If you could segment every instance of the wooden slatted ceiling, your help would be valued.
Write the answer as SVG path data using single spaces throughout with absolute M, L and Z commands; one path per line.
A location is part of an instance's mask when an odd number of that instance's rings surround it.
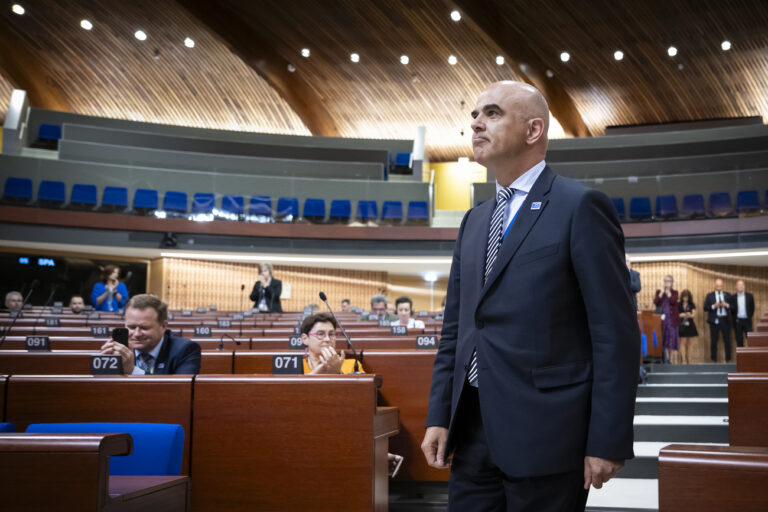
M 452 22 L 449 17 L 450 10 L 442 2 L 431 0 L 390 0 L 375 2 L 340 0 L 330 5 L 326 2 L 265 0 L 258 2 L 243 0 L 228 0 L 223 2 L 240 12 L 256 31 L 267 35 L 284 58 L 295 64 L 298 73 L 304 74 L 323 98 L 342 135 L 381 138 L 406 138 L 415 136 L 416 125 L 426 125 L 429 156 L 434 160 L 452 160 L 470 153 L 470 114 L 477 96 L 487 83 L 503 79 L 521 79 L 509 65 L 499 66 L 494 62 L 501 49 L 487 43 L 466 25 Z M 448 64 L 448 55 L 455 55 L 459 62 L 454 67 Z M 311 58 L 303 58 L 300 53 L 301 48 L 310 48 Z M 361 61 L 356 64 L 349 59 L 352 52 L 359 53 Z M 408 55 L 410 63 L 404 66 L 399 59 L 402 54 Z
M 309 134 L 300 119 L 275 91 L 255 72 L 238 58 L 197 20 L 174 2 L 166 1 L 132 0 L 128 2 L 63 0 L 54 2 L 38 1 L 23 1 L 27 14 L 19 17 L 4 11 L 0 17 L 0 30 L 13 30 L 26 41 L 27 49 L 39 60 L 36 64 L 46 69 L 51 81 L 58 85 L 73 111 L 83 114 L 189 126 L 276 133 Z M 92 31 L 84 30 L 78 25 L 84 17 L 95 25 Z M 138 41 L 133 35 L 140 28 L 149 35 L 146 41 Z M 182 42 L 189 36 L 196 42 L 194 49 L 186 48 Z M 159 59 L 154 60 L 154 49 L 160 50 Z
M 507 15 L 507 21 L 531 37 L 531 45 L 564 84 L 593 134 L 602 134 L 606 125 L 664 122 L 759 115 L 768 117 L 768 1 L 721 1 L 701 0 L 637 2 L 617 2 L 609 0 L 579 0 L 568 2 L 526 0 L 517 2 L 492 0 Z M 731 51 L 722 51 L 719 44 L 727 38 L 733 45 Z M 568 63 L 559 62 L 559 54 L 567 50 L 572 56 Z M 614 50 L 622 50 L 626 57 L 619 63 L 613 59 Z M 667 54 L 667 48 L 672 45 L 678 49 L 678 55 L 671 59 Z
M 8 110 L 11 94 L 13 89 L 13 85 L 0 74 L 0 126 L 4 123 L 6 115 Z

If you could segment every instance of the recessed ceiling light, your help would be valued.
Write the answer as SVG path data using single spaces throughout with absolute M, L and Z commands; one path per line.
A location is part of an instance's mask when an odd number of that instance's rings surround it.
M 678 51 L 676 47 L 674 46 L 670 46 L 667 51 L 668 55 L 671 57 L 675 57 L 678 53 Z
M 495 61 L 497 65 L 504 65 L 505 62 L 505 58 L 502 56 L 500 55 L 496 57 Z
M 549 69 L 547 69 L 545 73 L 545 74 L 548 78 L 552 78 L 554 75 L 553 71 Z
M 360 61 L 360 57 L 359 54 L 356 53 L 352 53 L 350 56 L 350 60 L 355 63 L 357 63 Z
M 728 51 L 730 50 L 732 46 L 730 41 L 726 40 L 724 40 L 721 44 L 721 49 L 724 51 Z
M 456 22 L 460 21 L 461 19 L 461 13 L 457 10 L 453 10 L 450 14 L 451 19 Z
M 142 30 L 137 30 L 134 35 L 137 40 L 143 41 L 147 39 L 147 34 Z
M 80 23 L 81 28 L 85 29 L 86 30 L 90 30 L 93 28 L 93 24 L 87 19 L 83 19 Z
M 18 15 L 22 15 L 26 13 L 24 7 L 18 4 L 13 4 L 12 7 L 12 12 L 13 12 Z
M 570 54 L 567 52 L 562 52 L 560 55 L 560 60 L 563 62 L 568 62 L 570 59 Z
M 448 59 L 448 63 L 451 65 L 453 65 L 457 64 L 457 59 L 454 55 L 450 55 Z
M 287 70 L 291 73 L 294 73 L 296 70 L 295 66 L 289 63 L 287 66 Z
M 301 55 L 306 58 L 310 57 L 311 53 L 309 49 L 307 48 L 303 48 L 301 51 Z
M 614 58 L 616 61 L 620 61 L 623 60 L 624 56 L 624 55 L 623 51 L 619 50 L 618 50 L 614 52 Z
M 401 64 L 405 65 L 409 64 L 409 57 L 406 55 L 402 55 L 400 58 L 400 60 Z
M 186 37 L 184 41 L 184 45 L 189 48 L 193 48 L 195 45 L 195 44 L 194 40 L 189 37 Z

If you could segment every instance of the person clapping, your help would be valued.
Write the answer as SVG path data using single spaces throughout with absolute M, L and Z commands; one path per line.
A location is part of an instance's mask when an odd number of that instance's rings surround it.
M 129 299 L 128 289 L 124 283 L 119 281 L 120 271 L 119 267 L 110 264 L 104 267 L 101 274 L 101 282 L 97 282 L 94 286 L 91 295 L 91 301 L 95 311 L 116 312 L 123 308 Z

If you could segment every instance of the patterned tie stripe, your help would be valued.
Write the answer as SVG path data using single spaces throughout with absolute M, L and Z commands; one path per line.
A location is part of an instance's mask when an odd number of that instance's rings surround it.
M 508 202 L 514 193 L 514 189 L 510 188 L 502 188 L 497 195 L 497 204 L 492 216 L 489 232 L 484 277 L 484 282 L 488 277 L 496 260 L 503 238 L 504 216 Z M 472 354 L 467 377 L 469 384 L 478 388 L 477 351 L 475 347 Z

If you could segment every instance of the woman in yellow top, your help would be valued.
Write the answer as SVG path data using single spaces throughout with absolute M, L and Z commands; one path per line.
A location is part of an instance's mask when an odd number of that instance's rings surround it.
M 343 350 L 340 355 L 335 349 L 337 323 L 331 314 L 325 313 L 319 313 L 308 316 L 302 323 L 301 330 L 301 337 L 303 342 L 307 347 L 303 363 L 305 374 L 347 374 L 354 373 L 354 359 L 345 359 Z M 362 366 L 358 365 L 360 373 L 364 373 Z

